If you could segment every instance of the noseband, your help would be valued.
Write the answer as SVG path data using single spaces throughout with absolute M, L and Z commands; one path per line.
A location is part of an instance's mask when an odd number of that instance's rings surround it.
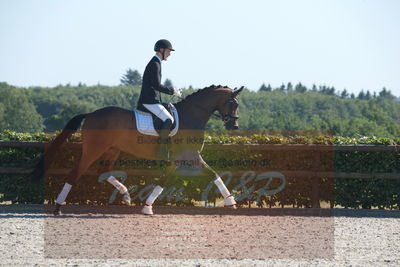
M 239 116 L 238 116 L 232 113 L 234 112 L 233 106 L 235 102 L 235 98 L 234 97 L 232 93 L 231 96 L 223 106 L 228 105 L 229 105 L 229 110 L 228 114 L 226 114 L 218 117 L 226 124 L 233 120 L 239 119 Z

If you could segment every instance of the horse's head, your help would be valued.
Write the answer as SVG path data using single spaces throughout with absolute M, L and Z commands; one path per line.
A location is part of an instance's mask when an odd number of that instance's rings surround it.
M 227 130 L 235 130 L 239 128 L 238 121 L 239 117 L 238 114 L 238 110 L 239 102 L 237 98 L 238 94 L 245 88 L 243 87 L 239 88 L 241 89 L 233 90 L 231 93 L 227 94 L 226 98 L 223 101 L 217 108 L 221 116 Z

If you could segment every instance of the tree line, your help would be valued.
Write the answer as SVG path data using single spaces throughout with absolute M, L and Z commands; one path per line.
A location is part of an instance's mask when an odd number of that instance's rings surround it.
M 308 88 L 300 83 L 296 85 L 289 83 L 276 88 L 263 84 L 258 91 L 244 90 L 240 97 L 239 116 L 240 129 L 259 130 L 326 130 L 332 134 L 351 137 L 364 136 L 371 136 L 396 138 L 400 136 L 400 104 L 386 87 L 378 93 L 374 93 L 361 91 L 357 96 L 325 85 Z M 68 121 L 76 114 L 87 113 L 106 106 L 117 106 L 130 109 L 136 106 L 140 91 L 140 82 L 133 86 L 127 83 L 117 86 L 106 86 L 102 85 L 88 86 L 80 83 L 76 86 L 66 85 L 60 85 L 52 88 L 40 87 L 19 88 L 3 82 L 0 86 L 0 131 L 7 129 L 22 132 L 29 132 L 52 131 L 62 129 Z M 223 129 L 223 122 L 212 118 L 206 126 L 210 129 Z M 191 87 L 183 90 L 185 96 L 192 93 L 196 90 Z M 175 102 L 179 100 L 166 96 L 162 101 L 169 102 Z
M 342 98 L 352 98 L 352 99 L 356 98 L 364 100 L 368 100 L 374 98 L 396 99 L 396 97 L 392 94 L 390 90 L 387 90 L 384 86 L 379 93 L 373 92 L 372 94 L 368 89 L 367 91 L 361 90 L 358 95 L 348 92 L 347 89 L 340 90 L 336 90 L 335 87 L 331 87 L 324 85 L 317 87 L 314 83 L 310 89 L 300 83 L 293 85 L 290 81 L 287 85 L 283 84 L 279 87 L 273 89 L 269 83 L 266 87 L 264 82 L 259 89 L 259 91 L 268 92 L 275 90 L 288 93 L 294 91 L 300 93 L 304 93 L 308 91 L 319 92 L 323 94 L 330 95 L 338 96 Z

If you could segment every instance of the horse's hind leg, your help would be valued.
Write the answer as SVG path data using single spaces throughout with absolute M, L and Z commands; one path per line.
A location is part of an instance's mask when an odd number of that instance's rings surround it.
M 54 215 L 60 215 L 61 213 L 60 209 L 65 200 L 69 193 L 73 185 L 75 185 L 79 179 L 87 170 L 90 166 L 92 164 L 105 152 L 110 148 L 104 142 L 103 145 L 98 145 L 98 143 L 94 143 L 90 144 L 83 142 L 82 152 L 82 156 L 78 166 L 71 171 L 68 175 L 67 180 L 62 190 L 58 196 L 56 200 L 56 208 L 54 212 L 53 211 Z
M 143 215 L 153 215 L 153 213 L 152 206 L 156 199 L 160 196 L 164 189 L 169 183 L 171 181 L 171 177 L 172 175 L 175 171 L 176 170 L 176 166 L 172 165 L 167 167 L 164 173 L 165 178 L 164 182 L 159 185 L 156 186 L 150 194 L 146 200 L 145 204 L 141 211 Z
M 118 171 L 111 171 L 114 165 L 120 154 L 120 150 L 116 148 L 111 148 L 102 156 L 102 160 L 103 164 L 101 169 L 100 167 L 100 175 L 98 179 L 100 183 L 106 180 L 117 189 L 122 196 L 122 202 L 127 205 L 130 205 L 131 201 L 130 195 L 128 190 L 125 185 L 118 181 L 116 177 L 120 177 L 126 180 L 127 176 L 126 172 Z

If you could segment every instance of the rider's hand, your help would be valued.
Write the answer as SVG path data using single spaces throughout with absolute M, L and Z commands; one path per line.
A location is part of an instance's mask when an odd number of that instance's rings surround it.
M 177 88 L 174 88 L 174 93 L 172 94 L 180 98 L 182 97 L 182 93 L 181 89 Z

